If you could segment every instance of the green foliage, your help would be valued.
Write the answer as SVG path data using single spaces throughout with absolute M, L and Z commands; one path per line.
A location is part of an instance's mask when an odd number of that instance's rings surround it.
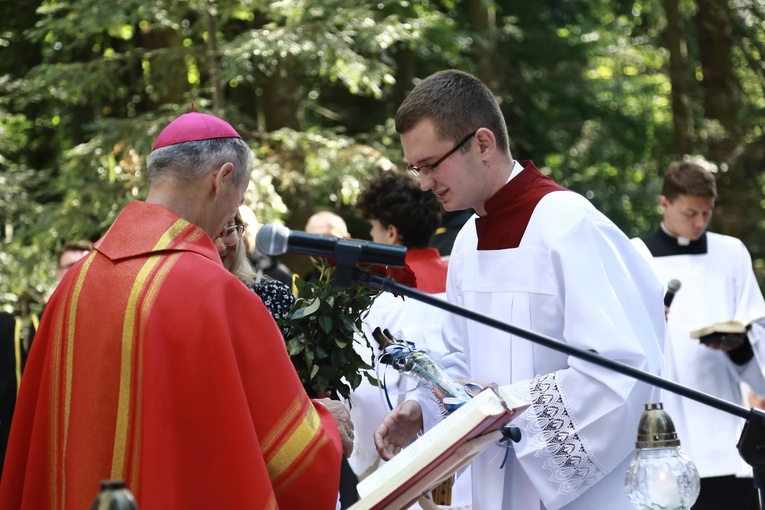
M 246 199 L 262 223 L 281 219 L 298 230 L 317 208 L 342 212 L 350 226 L 357 222 L 352 208 L 366 177 L 377 168 L 389 169 L 401 160 L 401 150 L 391 120 L 399 103 L 418 80 L 437 70 L 453 67 L 476 73 L 494 89 L 507 120 L 514 158 L 534 160 L 545 173 L 589 198 L 629 235 L 641 235 L 658 223 L 656 200 L 662 171 L 674 156 L 665 10 L 660 0 L 569 0 L 562 2 L 465 1 L 355 0 L 140 0 L 34 0 L 0 3 L 0 19 L 5 20 L 0 36 L 0 223 L 2 227 L 0 306 L 17 306 L 23 293 L 43 297 L 52 285 L 53 255 L 65 240 L 98 239 L 127 201 L 146 196 L 145 160 L 160 129 L 195 101 L 198 110 L 217 114 L 231 122 L 252 148 L 256 158 Z M 741 105 L 734 105 L 740 128 L 735 152 L 740 164 L 731 166 L 720 185 L 736 184 L 748 206 L 746 236 L 759 271 L 765 272 L 765 220 L 765 179 L 762 172 L 765 95 L 763 10 L 753 2 L 723 1 L 732 20 L 732 64 Z M 687 27 L 690 114 L 695 133 L 693 152 L 704 155 L 711 141 L 728 136 L 714 120 L 705 119 L 704 77 L 699 64 L 700 50 L 693 25 L 699 4 L 693 0 L 678 2 Z
M 358 387 L 364 375 L 374 383 L 374 379 L 369 371 L 373 367 L 359 355 L 354 347 L 354 343 L 362 339 L 369 345 L 369 341 L 361 328 L 362 322 L 379 291 L 355 282 L 348 288 L 338 288 L 333 285 L 335 268 L 328 265 L 326 261 L 317 261 L 321 270 L 321 277 L 313 282 L 297 279 L 298 297 L 288 317 L 280 321 L 280 326 L 287 326 L 292 333 L 287 341 L 287 348 L 297 372 L 304 386 L 310 395 L 328 396 L 348 398 L 352 390 Z
M 255 171 L 263 175 L 267 173 L 273 177 L 272 184 L 285 195 L 289 189 L 302 189 L 314 202 L 309 209 L 333 208 L 334 203 L 353 204 L 361 191 L 364 181 L 375 168 L 389 170 L 396 166 L 382 151 L 368 144 L 361 144 L 351 137 L 339 135 L 331 130 L 313 129 L 303 132 L 298 132 L 287 128 L 269 133 L 266 144 L 255 151 L 256 159 L 254 165 Z

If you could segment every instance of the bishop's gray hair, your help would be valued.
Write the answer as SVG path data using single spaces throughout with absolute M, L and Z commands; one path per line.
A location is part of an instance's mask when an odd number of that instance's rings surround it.
M 155 149 L 149 156 L 147 166 L 149 184 L 168 179 L 174 179 L 185 182 L 193 182 L 228 162 L 234 165 L 233 182 L 235 186 L 241 186 L 249 177 L 252 155 L 250 148 L 241 138 L 219 138 L 196 141 L 184 142 Z

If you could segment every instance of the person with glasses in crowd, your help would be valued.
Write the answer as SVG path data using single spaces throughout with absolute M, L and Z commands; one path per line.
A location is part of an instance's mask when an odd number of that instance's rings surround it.
M 217 239 L 215 243 L 225 268 L 233 274 L 260 297 L 264 305 L 276 321 L 286 318 L 296 300 L 295 296 L 288 285 L 255 269 L 246 255 L 247 252 L 245 238 L 248 226 L 244 222 L 242 211 L 251 211 L 250 207 L 240 206 L 235 218 L 228 224 L 224 235 Z M 356 502 L 355 485 L 358 481 L 354 479 L 352 489 L 346 486 L 345 480 L 350 469 L 347 464 L 347 459 L 343 459 L 341 467 L 340 492 L 340 500 L 337 506 L 344 509 L 351 505 L 347 501 Z M 280 328 L 285 340 L 290 338 L 291 332 L 289 326 L 280 324 Z M 356 428 L 356 419 L 351 416 L 355 432 Z M 253 212 L 251 220 L 255 220 Z
M 246 230 L 241 213 L 237 212 L 235 218 L 226 227 L 225 234 L 216 240 L 215 244 L 224 266 L 229 271 L 260 297 L 264 305 L 276 321 L 286 318 L 295 301 L 295 297 L 292 293 L 290 287 L 284 283 L 259 272 L 256 272 L 247 256 L 244 235 Z M 281 327 L 282 333 L 286 339 L 289 335 L 289 330 Z
M 255 241 L 257 232 L 262 225 L 258 221 L 254 212 L 251 208 L 244 204 L 239 207 L 239 213 L 244 230 L 242 237 L 248 258 L 255 271 L 258 278 L 266 276 L 279 281 L 290 287 L 292 286 L 294 276 L 291 270 L 276 256 L 267 255 L 258 249 Z
M 148 196 L 128 204 L 89 255 L 67 272 L 45 309 L 21 386 L 0 488 L 0 508 L 22 510 L 47 508 L 80 509 L 90 507 L 103 479 L 122 479 L 134 494 L 140 508 L 210 509 L 215 508 L 335 508 L 342 455 L 352 453 L 352 424 L 344 404 L 326 399 L 310 401 L 291 362 L 278 327 L 260 300 L 223 266 L 213 241 L 227 234 L 226 225 L 242 203 L 249 180 L 252 151 L 230 124 L 215 116 L 194 112 L 181 115 L 161 131 L 148 158 Z
M 529 161 L 516 161 L 511 154 L 507 126 L 494 94 L 473 75 L 454 70 L 438 72 L 418 83 L 396 112 L 395 122 L 409 170 L 418 177 L 421 189 L 432 191 L 447 211 L 471 208 L 477 213 L 459 232 L 449 259 L 446 296 L 451 303 L 640 369 L 658 372 L 664 328 L 662 288 L 645 260 L 636 252 L 629 239 L 585 198 L 556 184 Z M 447 351 L 440 361 L 452 376 L 481 384 L 496 383 L 531 405 L 515 422 L 523 434 L 518 444 L 491 446 L 472 462 L 474 510 L 633 508 L 624 489 L 624 476 L 634 448 L 635 432 L 645 402 L 650 401 L 652 387 L 633 379 L 453 314 L 446 314 L 441 331 Z M 387 415 L 375 433 L 376 446 L 383 459 L 390 459 L 410 442 L 424 426 L 427 430 L 445 411 L 433 395 L 424 395 L 402 403 Z

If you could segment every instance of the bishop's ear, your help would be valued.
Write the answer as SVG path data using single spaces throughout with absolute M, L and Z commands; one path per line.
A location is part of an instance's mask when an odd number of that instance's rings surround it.
M 224 185 L 233 186 L 233 179 L 234 167 L 232 163 L 226 162 L 213 171 L 213 185 L 217 194 L 222 190 Z

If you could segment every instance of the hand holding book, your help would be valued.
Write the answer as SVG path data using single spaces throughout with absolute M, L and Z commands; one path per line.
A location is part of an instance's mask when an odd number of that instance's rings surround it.
M 690 332 L 690 337 L 699 339 L 701 343 L 710 347 L 727 351 L 741 346 L 745 340 L 749 325 L 735 320 L 718 322 Z
M 389 457 L 390 461 L 362 481 L 357 488 L 361 499 L 351 510 L 369 510 L 406 508 L 422 494 L 430 490 L 442 480 L 471 461 L 476 455 L 503 439 L 502 428 L 530 405 L 513 397 L 504 387 L 485 389 L 416 440 L 409 444 L 421 425 L 421 410 L 418 402 L 410 401 L 405 402 L 389 413 L 374 435 L 377 450 L 396 453 Z

